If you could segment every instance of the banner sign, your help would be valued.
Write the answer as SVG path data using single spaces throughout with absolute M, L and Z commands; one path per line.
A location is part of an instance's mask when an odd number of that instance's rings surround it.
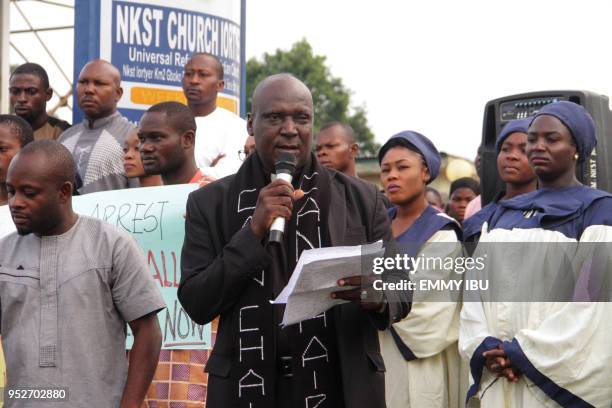
M 81 69 L 89 60 L 101 58 L 109 61 L 118 68 L 122 76 L 123 96 L 118 104 L 120 112 L 130 120 L 136 122 L 149 106 L 164 101 L 177 101 L 186 103 L 181 84 L 185 65 L 193 53 L 204 52 L 212 54 L 219 58 L 224 68 L 225 89 L 218 95 L 218 105 L 239 114 L 245 101 L 244 20 L 245 0 L 178 0 L 171 2 L 160 0 L 75 0 L 75 61 L 74 72 L 75 84 Z M 82 119 L 74 90 L 74 124 Z
M 187 197 L 189 193 L 197 188 L 197 184 L 139 188 L 95 193 L 74 197 L 73 204 L 75 212 L 103 220 L 131 234 L 136 240 L 142 249 L 149 267 L 151 274 L 159 287 L 168 308 L 158 313 L 163 341 L 161 346 L 165 349 L 176 349 L 211 348 L 211 325 L 199 325 L 191 320 L 178 301 L 177 292 L 180 279 L 180 259 L 184 236 L 184 218 Z M 127 345 L 130 349 L 133 339 L 130 334 Z

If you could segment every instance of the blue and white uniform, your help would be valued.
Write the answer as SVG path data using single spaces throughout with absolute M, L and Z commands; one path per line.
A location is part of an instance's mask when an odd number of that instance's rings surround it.
M 498 207 L 498 203 L 505 193 L 501 192 L 495 199 L 473 215 L 465 220 L 464 219 L 462 235 L 464 242 L 478 242 L 483 224 L 491 217 Z
M 502 191 L 488 204 L 470 217 L 465 219 L 463 223 L 463 238 L 464 242 L 477 242 L 479 238 L 480 232 L 482 225 L 492 214 L 498 208 L 498 203 L 505 195 L 505 191 Z M 512 133 L 522 133 L 527 134 L 530 122 L 531 122 L 532 118 L 524 118 L 522 119 L 515 119 L 506 124 L 498 136 L 495 143 L 496 153 L 498 156 L 500 153 L 504 142 Z
M 462 406 L 465 391 L 467 387 L 467 369 L 458 355 L 457 348 L 459 314 L 461 305 L 455 302 L 428 301 L 427 297 L 431 292 L 416 290 L 414 294 L 412 309 L 406 318 L 392 326 L 390 330 L 379 332 L 382 353 L 386 368 L 385 384 L 387 404 L 388 408 L 457 407 Z M 450 257 L 454 258 L 461 255 L 461 246 L 459 240 L 458 226 L 455 220 L 429 206 L 413 225 L 395 239 L 400 244 L 410 244 L 405 249 L 421 247 L 419 251 L 407 255 L 444 259 Z M 428 270 L 420 269 L 411 274 L 411 281 L 418 285 L 419 279 L 456 279 L 451 270 Z M 395 217 L 395 207 L 389 210 L 391 219 Z
M 465 302 L 461 311 L 459 343 L 460 354 L 470 363 L 473 384 L 468 393 L 468 406 L 493 407 L 612 407 L 612 377 L 609 372 L 612 361 L 612 303 L 586 301 L 609 297 L 609 293 L 602 293 L 602 276 L 606 282 L 612 266 L 609 252 L 595 264 L 591 256 L 596 243 L 608 248 L 612 242 L 612 195 L 580 185 L 561 189 L 542 189 L 497 203 L 497 208 L 488 214 L 480 232 L 480 240 L 473 257 L 482 256 L 484 250 L 493 264 L 487 270 L 490 278 L 506 292 L 502 299 L 493 294 L 479 302 Z M 520 370 L 519 383 L 511 383 L 505 378 L 498 379 L 486 369 L 482 353 L 501 346 L 513 364 Z M 508 301 L 512 299 L 526 300 L 525 292 L 565 286 L 569 284 L 573 292 L 566 301 L 537 302 Z M 537 290 L 517 282 L 524 282 L 524 278 L 531 279 Z M 530 256 L 537 245 L 537 256 Z
M 451 301 L 441 301 L 440 293 L 415 290 L 411 311 L 405 319 L 393 325 L 391 329 L 379 333 L 380 346 L 386 368 L 385 379 L 385 395 L 387 408 L 457 408 L 462 405 L 467 385 L 467 369 L 459 356 L 457 346 L 460 303 Z M 395 239 L 408 257 L 443 259 L 461 257 L 460 228 L 455 220 L 429 205 L 417 220 Z M 409 149 L 418 151 L 423 157 L 431 177 L 430 182 L 438 175 L 441 157 L 432 142 L 423 135 L 410 131 L 406 131 L 392 137 L 381 149 L 378 160 L 401 139 L 408 143 Z M 411 270 L 410 280 L 417 285 L 423 279 L 448 281 L 457 279 L 452 268 L 445 268 L 429 265 L 430 269 L 422 265 Z M 395 207 L 389 210 L 390 219 L 394 219 L 398 213 Z M 443 300 L 447 299 L 446 292 L 442 292 Z

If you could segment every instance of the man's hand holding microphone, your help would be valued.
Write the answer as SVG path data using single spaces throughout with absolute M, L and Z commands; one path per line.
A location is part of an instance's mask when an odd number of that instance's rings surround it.
M 269 242 L 277 243 L 282 245 L 285 223 L 291 219 L 294 203 L 304 197 L 304 192 L 299 189 L 295 190 L 291 183 L 296 161 L 295 155 L 287 154 L 280 154 L 275 163 L 276 171 L 276 179 L 269 184 L 260 191 L 251 222 L 250 227 L 255 236 L 263 240 L 269 232 Z M 359 275 L 343 278 L 338 281 L 339 287 L 346 287 L 347 289 L 331 293 L 332 298 L 350 301 L 358 304 L 365 310 L 379 310 L 384 309 L 384 297 L 382 292 L 374 289 L 372 285 L 376 275 L 366 276 Z

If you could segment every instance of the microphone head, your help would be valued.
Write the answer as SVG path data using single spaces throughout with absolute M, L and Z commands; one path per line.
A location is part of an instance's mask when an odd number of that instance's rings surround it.
M 276 173 L 286 173 L 291 174 L 295 171 L 297 159 L 295 155 L 287 152 L 281 152 L 277 157 L 275 164 Z

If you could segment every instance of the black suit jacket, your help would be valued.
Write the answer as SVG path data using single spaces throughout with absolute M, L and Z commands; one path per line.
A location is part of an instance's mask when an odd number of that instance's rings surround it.
M 209 374 L 207 408 L 231 407 L 229 403 L 236 395 L 236 386 L 228 378 L 237 357 L 231 347 L 235 343 L 231 326 L 236 320 L 239 310 L 234 306 L 246 286 L 252 284 L 251 278 L 269 265 L 271 259 L 248 225 L 230 237 L 228 218 L 235 216 L 235 208 L 227 208 L 228 196 L 233 176 L 229 176 L 190 194 L 187 204 L 185 238 L 181 260 L 182 275 L 178 293 L 179 300 L 192 319 L 202 325 L 221 315 L 215 345 L 206 367 Z M 384 381 L 384 363 L 380 353 L 377 329 L 384 330 L 407 315 L 410 305 L 410 293 L 393 291 L 385 293 L 389 303 L 384 313 L 365 312 L 357 305 L 350 303 L 337 306 L 333 309 L 341 367 L 344 398 L 347 408 L 385 408 Z M 387 242 L 392 239 L 388 217 L 379 192 L 372 184 L 326 169 L 330 172 L 331 186 L 331 201 L 328 228 L 330 240 L 333 246 L 370 243 L 382 239 Z M 384 275 L 386 281 L 398 281 L 409 278 L 404 271 L 394 271 Z

